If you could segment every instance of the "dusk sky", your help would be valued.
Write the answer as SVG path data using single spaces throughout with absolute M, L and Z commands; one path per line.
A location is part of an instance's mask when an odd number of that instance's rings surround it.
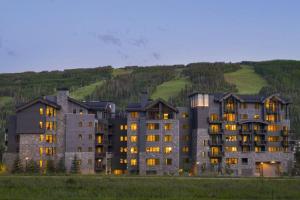
M 283 59 L 300 59 L 300 0 L 294 0 L 201 0 L 121 0 L 117 1 L 85 0 L 0 0 L 0 73 L 11 72 L 57 70 L 62 70 L 68 68 L 91 67 L 110 65 L 117 67 L 136 65 L 143 66 L 161 64 L 185 64 L 193 62 L 210 61 L 229 61 Z

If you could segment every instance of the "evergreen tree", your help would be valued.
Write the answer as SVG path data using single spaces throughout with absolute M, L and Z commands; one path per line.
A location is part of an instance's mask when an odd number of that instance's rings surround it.
M 78 160 L 76 153 L 72 162 L 71 169 L 71 173 L 78 174 L 81 172 L 80 165 L 80 160 Z
M 57 167 L 57 172 L 60 173 L 65 173 L 66 171 L 64 158 L 62 157 L 59 161 Z
M 24 172 L 24 170 L 20 157 L 19 159 L 19 155 L 15 160 L 13 165 L 12 167 L 12 171 L 10 172 L 15 173 L 20 173 Z

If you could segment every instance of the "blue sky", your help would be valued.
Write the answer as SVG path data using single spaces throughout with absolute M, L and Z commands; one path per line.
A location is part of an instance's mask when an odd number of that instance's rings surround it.
M 135 0 L 111 0 L 107 1 L 91 0 L 0 0 L 0 72 L 42 71 L 47 70 L 62 70 L 67 68 L 84 67 L 92 67 L 110 65 L 117 67 L 133 65 L 139 65 L 143 66 L 161 64 L 184 64 L 203 61 L 229 61 L 283 59 L 300 59 L 300 0 L 251 0 L 247 1 L 239 0 Z

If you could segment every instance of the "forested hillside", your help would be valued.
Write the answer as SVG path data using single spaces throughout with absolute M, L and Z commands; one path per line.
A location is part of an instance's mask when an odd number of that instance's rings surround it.
M 120 110 L 124 109 L 128 102 L 138 102 L 140 92 L 147 91 L 151 97 L 155 98 L 160 96 L 165 99 L 178 106 L 182 106 L 187 105 L 187 95 L 194 91 L 199 91 L 211 93 L 216 92 L 237 92 L 244 93 L 256 91 L 263 93 L 279 92 L 288 97 L 293 101 L 292 109 L 292 126 L 299 135 L 300 123 L 300 88 L 300 61 L 268 61 L 266 62 L 219 63 L 194 63 L 185 65 L 140 67 L 134 66 L 115 69 L 111 67 L 105 67 L 65 70 L 63 71 L 39 72 L 31 72 L 8 74 L 0 74 L 0 151 L 3 150 L 3 136 L 5 124 L 5 120 L 8 115 L 14 112 L 14 105 L 28 100 L 44 94 L 54 94 L 57 87 L 66 87 L 70 88 L 72 96 L 79 99 L 96 100 L 110 100 L 115 102 Z M 241 80 L 239 74 L 247 78 L 247 82 L 255 84 L 254 90 L 248 90 L 245 86 L 245 82 Z M 258 84 L 258 79 L 263 84 Z

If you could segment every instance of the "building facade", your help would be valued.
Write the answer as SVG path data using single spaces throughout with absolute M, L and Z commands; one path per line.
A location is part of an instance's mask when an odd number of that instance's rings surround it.
M 71 171 L 75 159 L 78 163 L 82 173 L 130 174 L 151 175 L 204 175 L 208 173 L 242 176 L 277 176 L 290 171 L 293 163 L 293 155 L 289 140 L 290 131 L 289 110 L 289 102 L 278 95 L 262 96 L 227 94 L 208 94 L 194 93 L 189 96 L 190 102 L 190 107 L 175 107 L 162 99 L 151 100 L 143 93 L 139 103 L 130 103 L 127 107 L 125 113 L 116 114 L 116 107 L 113 102 L 105 101 L 97 101 L 81 102 L 71 98 L 67 89 L 59 89 L 56 96 L 47 96 L 36 99 L 17 107 L 15 115 L 9 118 L 7 137 L 7 151 L 4 156 L 4 161 L 10 168 L 17 158 L 21 160 L 24 166 L 31 160 L 37 163 L 42 170 L 46 169 L 47 163 L 50 159 L 57 163 L 61 162 L 65 165 L 67 172 Z

